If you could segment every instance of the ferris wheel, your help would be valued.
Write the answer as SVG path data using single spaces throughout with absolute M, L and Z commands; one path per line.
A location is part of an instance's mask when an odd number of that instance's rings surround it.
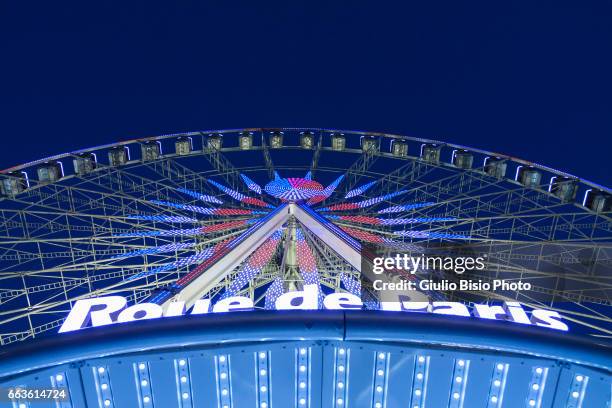
M 448 292 L 434 289 L 425 297 L 463 302 L 515 300 L 528 307 L 556 310 L 587 334 L 605 338 L 612 335 L 609 309 L 612 296 L 612 195 L 609 189 L 544 166 L 500 154 L 444 142 L 388 134 L 316 129 L 240 129 L 168 135 L 122 142 L 59 155 L 5 170 L 2 174 L 0 208 L 0 346 L 58 331 L 75 300 L 107 295 L 122 295 L 131 303 L 152 302 L 163 305 L 180 298 L 190 305 L 203 296 L 220 300 L 232 296 L 248 296 L 257 309 L 270 309 L 280 295 L 314 283 L 322 293 L 343 292 L 358 294 L 363 290 L 358 256 L 371 244 L 417 254 L 441 249 L 486 256 L 487 270 L 466 272 L 463 276 L 487 282 L 500 278 L 530 283 L 531 290 Z

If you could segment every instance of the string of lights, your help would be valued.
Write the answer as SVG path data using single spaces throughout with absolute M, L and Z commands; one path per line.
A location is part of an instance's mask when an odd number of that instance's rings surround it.
M 338 186 L 344 178 L 344 175 L 341 175 L 328 186 L 323 190 L 321 194 L 313 197 L 307 202 L 307 204 L 312 205 L 319 203 L 319 202 L 323 201 L 332 195 Z
M 191 205 L 158 200 L 151 200 L 150 202 L 154 204 L 164 206 L 195 212 L 200 214 L 209 215 L 244 215 L 267 214 L 267 211 L 257 211 L 246 209 L 234 209 L 212 208 L 208 208 Z
M 374 181 L 367 183 L 349 191 L 345 196 L 346 199 L 355 197 L 356 196 L 361 195 L 377 183 L 377 181 Z
M 266 203 L 260 199 L 249 197 L 219 183 L 213 180 L 209 179 L 208 182 L 213 185 L 226 194 L 238 201 L 243 203 L 261 207 L 274 208 L 270 204 Z
M 449 221 L 455 221 L 458 219 L 451 217 L 434 217 L 412 218 L 399 218 L 399 219 L 362 216 L 327 215 L 326 218 L 333 220 L 339 220 L 371 225 L 382 225 L 386 226 L 422 223 L 440 222 Z
M 395 206 L 391 206 L 389 207 L 378 211 L 379 214 L 389 213 L 393 213 L 409 211 L 414 209 L 419 208 L 435 205 L 437 203 L 431 202 L 425 202 L 421 203 L 416 203 L 412 204 Z
M 211 195 L 205 195 L 188 189 L 182 188 L 178 188 L 177 191 L 181 192 L 199 200 L 206 202 L 218 204 L 222 204 L 224 202 L 219 199 Z
M 181 249 L 183 249 L 192 247 L 197 243 L 193 242 L 189 242 L 185 243 L 174 243 L 160 246 L 156 247 L 148 248 L 126 252 L 125 253 L 113 256 L 112 258 L 124 258 L 138 256 L 153 254 L 169 252 Z
M 401 190 L 396 192 L 395 192 L 376 197 L 358 202 L 354 203 L 341 203 L 319 209 L 318 211 L 324 212 L 329 211 L 340 211 L 356 209 L 360 208 L 364 208 L 378 204 L 384 201 L 406 193 L 409 191 L 407 190 Z
M 248 189 L 257 193 L 258 194 L 262 194 L 262 189 L 260 185 L 255 182 L 243 173 L 240 173 L 240 175 Z

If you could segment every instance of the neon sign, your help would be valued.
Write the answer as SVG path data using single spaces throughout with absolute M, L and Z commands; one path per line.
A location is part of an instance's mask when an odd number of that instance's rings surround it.
M 165 309 L 155 303 L 140 303 L 127 307 L 127 298 L 120 296 L 106 296 L 79 300 L 74 305 L 59 331 L 61 333 L 76 331 L 89 326 L 94 327 L 131 322 L 141 320 L 188 315 L 249 311 L 254 309 L 253 301 L 249 297 L 239 296 L 230 296 L 219 300 L 213 305 L 210 299 L 198 299 L 188 313 L 184 301 L 171 302 Z M 506 302 L 502 305 L 475 304 L 471 309 L 463 303 L 442 301 L 424 302 L 411 301 L 401 297 L 395 302 L 381 302 L 381 310 L 403 312 L 427 313 L 467 317 L 490 320 L 502 320 L 518 324 L 531 325 L 568 332 L 568 327 L 557 312 L 543 309 L 534 309 L 528 314 L 518 302 Z M 277 297 L 274 304 L 276 310 L 319 310 L 319 287 L 315 284 L 308 284 L 300 291 L 287 292 Z M 349 293 L 331 293 L 323 297 L 323 308 L 330 310 L 358 310 L 363 308 L 363 302 L 359 296 Z

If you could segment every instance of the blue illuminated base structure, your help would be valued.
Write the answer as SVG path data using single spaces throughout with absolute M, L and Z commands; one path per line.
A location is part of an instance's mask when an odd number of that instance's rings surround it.
M 70 399 L 56 405 L 63 407 L 348 407 L 398 408 L 417 407 L 609 407 L 612 354 L 610 348 L 583 337 L 559 336 L 551 330 L 510 324 L 414 313 L 362 311 L 287 311 L 216 314 L 136 322 L 132 324 L 97 328 L 39 340 L 36 345 L 24 344 L 6 348 L 0 358 L 0 374 L 3 387 L 45 387 L 68 388 Z M 33 406 L 56 406 L 50 402 L 40 402 Z

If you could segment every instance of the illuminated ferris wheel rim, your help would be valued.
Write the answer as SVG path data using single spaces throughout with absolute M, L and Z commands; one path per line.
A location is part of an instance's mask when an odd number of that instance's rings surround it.
M 287 131 L 300 132 L 316 132 L 328 134 L 341 134 L 345 136 L 382 138 L 391 140 L 415 142 L 434 145 L 451 149 L 464 150 L 514 163 L 518 166 L 524 166 L 545 171 L 554 176 L 565 177 L 585 186 L 612 195 L 612 188 L 584 179 L 566 172 L 533 162 L 505 154 L 433 139 L 421 138 L 389 133 L 318 128 L 243 128 L 239 129 L 208 130 L 178 133 L 131 139 L 77 150 L 52 156 L 10 167 L 0 171 L 0 174 L 8 174 L 14 172 L 23 171 L 50 161 L 72 158 L 77 154 L 90 153 L 111 148 L 149 142 L 153 142 L 184 137 L 200 137 L 213 134 L 224 135 L 245 132 L 253 133 L 258 132 L 283 132 Z M 382 157 L 397 158 L 388 153 L 378 152 Z M 361 150 L 347 148 L 345 152 L 361 153 Z M 453 167 L 451 163 L 440 161 L 438 165 Z M 264 147 L 252 145 L 250 150 L 258 150 Z M 221 147 L 220 151 L 229 151 L 233 148 Z M 196 155 L 201 151 L 195 150 L 189 154 Z M 166 154 L 161 157 L 172 157 L 176 154 Z M 300 146 L 283 146 L 280 148 L 294 148 Z

